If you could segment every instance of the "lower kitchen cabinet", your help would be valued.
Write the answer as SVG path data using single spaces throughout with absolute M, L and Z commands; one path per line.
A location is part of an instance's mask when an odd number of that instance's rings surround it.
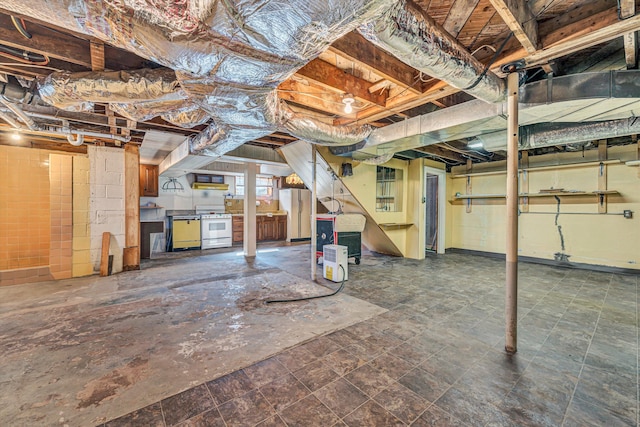
M 272 216 L 260 215 L 256 217 L 256 241 L 267 241 L 286 240 L 287 228 L 287 219 L 286 215 L 274 215 Z M 243 224 L 244 216 L 234 216 L 232 221 L 233 243 L 241 243 L 243 240 L 244 229 Z

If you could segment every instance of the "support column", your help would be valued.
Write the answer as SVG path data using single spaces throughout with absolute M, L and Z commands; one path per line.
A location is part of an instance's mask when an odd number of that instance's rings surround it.
M 518 83 L 519 77 L 517 71 L 508 75 L 508 92 L 507 107 L 508 111 L 507 148 L 507 171 L 506 194 L 507 222 L 506 239 L 506 282 L 505 305 L 505 351 L 512 354 L 517 351 L 517 287 L 518 239 L 518 139 Z
M 316 257 L 317 245 L 317 177 L 317 149 L 315 145 L 312 145 L 312 180 L 311 211 L 311 280 L 315 282 L 317 271 L 317 261 Z
M 244 173 L 244 228 L 243 245 L 244 257 L 256 257 L 256 170 L 256 163 L 246 163 Z
M 139 146 L 132 144 L 125 144 L 124 155 L 125 167 L 124 174 L 125 222 L 125 247 L 123 250 L 123 270 L 140 270 L 140 239 L 139 182 L 140 171 L 139 156 Z

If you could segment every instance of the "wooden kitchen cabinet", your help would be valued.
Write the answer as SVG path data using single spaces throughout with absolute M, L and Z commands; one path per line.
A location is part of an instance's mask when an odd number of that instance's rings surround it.
M 158 197 L 158 165 L 149 165 L 141 164 L 140 167 L 140 185 L 139 183 L 141 197 Z
M 232 216 L 232 243 L 243 243 L 244 221 L 244 216 Z
M 286 233 L 287 219 L 286 215 L 275 215 L 270 217 L 265 215 L 260 215 L 256 217 L 256 241 L 265 241 L 286 240 Z M 242 243 L 244 230 L 243 224 L 244 216 L 233 216 L 232 225 L 233 239 L 233 243 Z

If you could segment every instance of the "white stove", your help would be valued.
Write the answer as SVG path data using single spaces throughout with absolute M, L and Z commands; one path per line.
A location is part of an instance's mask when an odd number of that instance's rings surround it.
M 201 249 L 228 247 L 232 247 L 232 214 L 220 213 L 224 211 L 224 207 L 216 206 L 196 206 L 196 213 L 200 215 L 201 231 Z

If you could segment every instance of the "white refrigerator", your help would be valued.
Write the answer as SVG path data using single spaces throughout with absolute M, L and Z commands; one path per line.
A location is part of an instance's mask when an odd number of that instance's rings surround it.
M 310 240 L 311 234 L 311 194 L 310 190 L 304 189 L 281 189 L 279 192 L 280 209 L 287 212 L 287 242 L 306 240 Z

